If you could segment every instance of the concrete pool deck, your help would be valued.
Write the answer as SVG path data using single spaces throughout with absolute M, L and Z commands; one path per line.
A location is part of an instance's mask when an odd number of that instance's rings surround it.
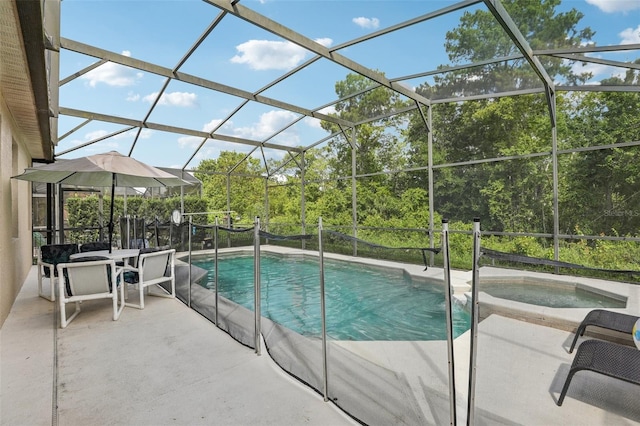
M 145 310 L 125 309 L 119 321 L 110 321 L 108 303 L 87 303 L 82 313 L 63 331 L 54 320 L 54 304 L 36 296 L 37 278 L 34 266 L 7 320 L 0 331 L 0 425 L 59 425 L 93 424 L 178 425 L 207 424 L 236 425 L 344 425 L 356 423 L 314 392 L 283 373 L 270 359 L 266 351 L 259 357 L 250 349 L 241 345 L 178 300 L 149 298 Z M 576 374 L 562 407 L 555 404 L 573 357 L 567 350 L 573 336 L 571 332 L 493 314 L 480 323 L 477 362 L 476 403 L 476 424 L 579 425 L 640 424 L 640 387 L 587 372 Z M 375 363 L 403 374 L 411 385 L 429 423 L 448 424 L 448 414 L 427 405 L 435 382 L 446 383 L 447 362 L 443 342 L 337 342 Z M 469 346 L 467 333 L 455 340 L 458 424 L 464 423 Z M 437 268 L 429 268 L 427 274 L 442 274 Z
M 84 302 L 82 312 L 63 330 L 54 319 L 54 304 L 37 296 L 37 273 L 34 265 L 0 333 L 0 424 L 10 426 L 63 425 L 327 425 L 352 425 L 356 423 L 330 403 L 324 402 L 322 397 L 284 373 L 267 355 L 257 356 L 253 350 L 243 346 L 178 300 L 153 297 L 145 298 L 145 310 L 126 307 L 118 321 L 112 321 L 109 301 Z

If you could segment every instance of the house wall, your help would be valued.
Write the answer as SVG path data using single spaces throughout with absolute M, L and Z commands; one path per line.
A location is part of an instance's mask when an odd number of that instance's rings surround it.
M 25 137 L 18 132 L 15 122 L 9 112 L 4 98 L 0 91 L 0 326 L 1 328 L 24 282 L 32 264 L 31 205 L 31 183 L 10 179 L 13 175 L 21 173 L 25 167 L 31 166 L 31 157 L 25 146 Z

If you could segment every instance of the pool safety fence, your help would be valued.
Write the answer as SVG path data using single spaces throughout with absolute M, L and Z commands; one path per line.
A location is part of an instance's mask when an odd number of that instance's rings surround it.
M 624 270 L 600 268 L 593 267 L 567 262 L 551 260 L 551 259 L 533 257 L 521 254 L 506 253 L 482 247 L 481 256 L 491 260 L 491 265 L 496 267 L 496 261 L 502 265 L 526 265 L 540 266 L 549 267 L 557 269 L 584 270 L 599 272 L 612 275 L 627 275 L 636 278 L 640 278 L 640 270 Z
M 242 344 L 260 353 L 261 339 L 270 357 L 287 372 L 321 394 L 324 398 L 363 424 L 414 425 L 450 423 L 455 416 L 455 381 L 453 377 L 453 339 L 451 311 L 446 312 L 445 305 L 451 308 L 449 276 L 437 276 L 436 281 L 411 281 L 402 270 L 384 271 L 393 276 L 393 282 L 388 282 L 385 274 L 380 280 L 401 297 L 392 297 L 370 286 L 369 277 L 383 272 L 377 262 L 363 262 L 349 255 L 354 261 L 346 275 L 327 274 L 327 268 L 334 268 L 335 260 L 326 265 L 326 240 L 332 245 L 352 248 L 356 243 L 358 252 L 375 259 L 378 252 L 415 252 L 426 267 L 428 253 L 439 253 L 442 249 L 418 247 L 388 247 L 322 228 L 321 220 L 316 233 L 284 235 L 263 231 L 257 218 L 254 227 L 241 229 L 218 226 L 188 225 L 191 246 L 196 247 L 210 238 L 211 246 L 195 257 L 190 249 L 188 260 L 177 269 L 178 280 L 177 293 L 179 298 Z M 403 323 L 412 326 L 413 317 L 434 318 L 432 327 L 439 338 L 421 337 L 415 340 L 376 337 L 376 332 L 360 328 L 376 318 L 384 318 L 386 327 L 402 334 Z M 295 251 L 294 255 L 275 256 L 261 251 L 261 244 L 276 242 L 298 244 L 303 241 L 318 251 Z M 431 291 L 431 298 L 422 303 L 412 296 L 410 309 L 401 286 L 408 286 Z M 245 244 L 240 250 L 228 251 L 230 239 L 240 237 Z M 268 266 L 275 262 L 288 263 L 286 275 Z M 345 338 L 342 330 L 346 327 L 365 337 Z M 287 293 L 276 292 L 276 281 L 287 288 Z M 350 285 L 361 277 L 366 282 L 358 288 Z M 358 312 L 356 325 L 348 314 Z M 243 262 L 242 257 L 253 257 L 253 262 Z M 343 296 L 334 296 L 339 289 Z
M 365 257 L 370 257 L 380 259 L 398 259 L 398 252 L 404 259 L 413 257 L 410 254 L 421 256 L 422 262 L 425 267 L 426 272 L 430 263 L 428 259 L 428 253 L 438 254 L 441 252 L 441 248 L 421 247 L 410 247 L 406 246 L 394 247 L 385 246 L 367 241 L 335 231 L 329 230 L 323 230 L 327 245 L 336 247 L 338 241 L 347 242 L 356 254 Z M 390 254 L 381 255 L 386 252 L 396 252 L 396 255 Z
M 466 294 L 470 325 L 467 334 L 469 364 L 456 367 L 453 340 L 457 338 L 451 297 L 450 234 L 446 219 L 442 223 L 441 247 L 435 248 L 399 244 L 393 247 L 325 228 L 320 222 L 317 229 L 306 233 L 279 234 L 266 230 L 257 219 L 254 226 L 241 228 L 215 225 L 189 224 L 175 227 L 187 240 L 187 246 L 206 254 L 215 267 L 206 269 L 196 258 L 177 268 L 176 274 L 186 279 L 178 281 L 177 296 L 242 344 L 260 353 L 262 340 L 266 350 L 278 365 L 363 424 L 455 424 L 466 421 L 467 425 L 491 423 L 499 417 L 510 418 L 510 414 L 498 402 L 507 398 L 498 394 L 515 388 L 528 378 L 513 376 L 518 369 L 510 363 L 525 364 L 533 359 L 510 360 L 500 353 L 497 346 L 486 344 L 487 337 L 479 332 L 479 324 L 493 299 L 481 289 L 485 277 L 481 262 L 502 266 L 518 264 L 554 268 L 590 269 L 584 266 L 501 252 L 482 247 L 479 221 L 473 222 L 473 262 L 470 291 Z M 384 291 L 371 292 L 364 288 L 353 289 L 348 286 L 354 277 L 335 279 L 328 273 L 333 261 L 328 254 L 354 260 L 355 269 L 364 273 L 366 263 L 383 264 L 382 260 L 400 256 L 413 259 L 412 263 L 427 266 L 430 256 L 439 256 L 444 268 L 436 283 L 411 282 L 412 286 L 436 285 L 444 288 L 439 300 L 407 309 L 406 302 L 393 299 Z M 423 316 L 434 316 L 434 304 L 444 309 L 439 320 L 440 336 L 437 340 L 360 338 L 343 337 L 338 328 L 352 326 L 366 336 L 369 332 L 356 321 L 371 322 L 374 317 L 407 317 L 413 313 Z M 281 272 L 268 271 L 273 255 L 262 249 L 265 244 L 299 249 L 304 241 L 306 250 L 293 250 L 295 255 L 278 259 L 294 265 L 285 278 Z M 290 291 L 283 296 L 275 292 L 274 281 L 283 278 Z M 239 253 L 254 259 L 242 267 L 235 263 Z M 301 259 L 313 257 L 317 261 L 312 269 L 305 268 Z M 337 287 L 348 288 L 348 292 L 337 298 L 330 293 Z M 495 360 L 501 360 L 504 368 L 496 373 Z M 632 275 L 638 271 L 601 270 Z M 440 271 L 431 268 L 424 273 L 432 277 Z M 356 320 L 345 314 L 358 311 Z M 293 226 L 286 229 L 296 231 L 303 228 Z M 233 255 L 227 253 L 229 248 L 236 248 Z M 495 383 L 503 383 L 498 391 Z M 465 372 L 456 379 L 456 372 Z M 484 372 L 493 371 L 491 378 Z M 368 310 L 358 310 L 366 304 Z
M 151 245 L 169 245 L 188 255 L 176 265 L 177 297 L 244 345 L 260 353 L 261 337 L 269 355 L 284 369 L 360 422 L 367 424 L 456 424 L 460 420 L 469 424 L 489 424 L 513 417 L 501 403 L 508 395 L 499 395 L 527 382 L 528 378 L 515 376 L 516 364 L 528 364 L 527 356 L 537 356 L 533 350 L 521 359 L 510 359 L 503 354 L 505 341 L 499 347 L 486 342 L 500 337 L 478 334 L 478 326 L 495 299 L 481 289 L 488 266 L 522 270 L 533 268 L 537 271 L 587 271 L 638 278 L 640 271 L 605 269 L 512 253 L 506 253 L 481 246 L 480 221 L 475 219 L 470 234 L 473 240 L 471 287 L 466 295 L 470 326 L 465 336 L 469 343 L 468 369 L 456 383 L 455 373 L 465 370 L 454 366 L 455 315 L 451 310 L 451 246 L 448 222 L 443 219 L 441 235 L 436 236 L 442 247 L 427 247 L 424 231 L 385 232 L 383 239 L 397 244 L 379 244 L 380 230 L 356 231 L 351 235 L 336 230 L 353 231 L 350 227 L 323 228 L 321 219 L 317 228 L 300 225 L 277 226 L 256 221 L 252 226 L 223 226 L 206 224 L 206 217 L 190 217 L 189 221 L 177 224 L 155 220 L 143 224 L 129 222 L 128 229 L 120 228 L 125 243 L 141 239 Z M 428 280 L 409 283 L 413 288 L 439 287 L 444 290 L 438 300 L 407 307 L 406 301 L 391 299 L 386 292 L 349 287 L 354 276 L 336 279 L 327 275 L 327 255 L 353 260 L 354 268 L 362 272 L 373 262 L 379 269 L 383 259 L 428 266 Z M 438 319 L 439 337 L 433 340 L 410 338 L 370 338 L 369 332 L 345 313 L 358 312 L 357 319 L 366 323 L 375 317 L 402 318 L 411 314 Z M 283 258 L 294 266 L 286 277 L 267 268 L 271 255 L 261 251 L 263 245 L 290 247 L 295 255 Z M 283 296 L 275 293 L 272 281 L 283 278 L 290 291 Z M 254 263 L 240 268 L 233 262 L 239 253 L 251 257 Z M 364 338 L 346 337 L 339 332 L 345 325 L 357 329 Z M 313 269 L 306 268 L 300 259 L 316 258 Z M 442 266 L 442 274 L 432 268 L 434 255 Z M 338 298 L 329 295 L 337 287 L 347 290 Z M 507 317 L 512 310 L 512 303 L 500 314 Z M 199 258 L 214 264 L 214 268 L 204 267 Z M 515 345 L 527 347 L 526 335 Z M 355 309 L 367 304 L 367 310 Z M 289 234 L 273 230 L 289 230 Z M 437 306 L 443 311 L 434 313 Z M 389 289 L 398 285 L 389 283 Z M 394 328 L 403 331 L 401 325 Z

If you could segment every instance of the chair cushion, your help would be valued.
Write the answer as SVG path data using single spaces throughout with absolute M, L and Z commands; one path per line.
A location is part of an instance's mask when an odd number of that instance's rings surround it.
M 91 242 L 85 243 L 80 246 L 80 252 L 86 252 L 104 250 L 109 250 L 110 247 L 108 242 L 96 241 L 98 242 Z
M 155 252 L 167 250 L 169 249 L 169 246 L 159 246 L 157 247 L 151 247 L 141 248 L 139 253 L 142 254 Z
M 57 272 L 56 267 L 58 263 L 65 263 L 70 261 L 70 256 L 73 254 L 78 253 L 78 244 L 52 244 L 50 245 L 44 245 L 40 247 L 40 257 L 43 263 L 53 264 L 54 274 L 57 278 Z M 48 278 L 50 275 L 49 267 L 44 266 L 43 269 L 44 276 Z
M 137 271 L 125 270 L 123 274 L 123 278 L 126 283 L 131 284 L 137 284 L 139 281 L 139 275 Z
M 77 263 L 94 261 L 109 260 L 109 258 L 105 256 L 81 256 L 83 257 L 78 257 L 71 260 L 71 263 Z

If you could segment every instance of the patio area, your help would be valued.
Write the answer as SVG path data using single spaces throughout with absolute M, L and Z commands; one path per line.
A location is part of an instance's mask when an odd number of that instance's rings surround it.
M 118 321 L 111 321 L 109 301 L 85 302 L 79 316 L 64 330 L 54 320 L 54 304 L 37 296 L 37 272 L 34 266 L 1 331 L 1 395 L 0 424 L 5 425 L 79 425 L 83 424 L 120 425 L 270 424 L 279 425 L 346 425 L 355 423 L 316 393 L 295 381 L 272 362 L 268 355 L 257 356 L 252 349 L 243 346 L 178 300 L 147 297 L 144 311 L 126 307 Z
M 1 399 L 0 424 L 5 425 L 65 425 L 88 424 L 184 425 L 205 424 L 238 425 L 336 425 L 357 423 L 330 403 L 325 403 L 320 395 L 288 376 L 270 358 L 265 350 L 260 357 L 177 300 L 149 297 L 145 310 L 126 308 L 118 321 L 112 321 L 105 303 L 85 303 L 81 314 L 65 329 L 58 328 L 53 304 L 37 296 L 37 270 L 33 267 L 1 331 Z M 640 423 L 640 387 L 587 372 L 575 375 L 562 408 L 555 404 L 574 356 L 566 351 L 574 335 L 570 332 L 493 315 L 480 323 L 476 396 L 476 424 L 579 425 L 628 425 Z M 396 369 L 399 364 L 417 394 L 430 388 L 420 378 L 421 371 L 431 358 L 428 347 L 436 342 L 353 342 L 344 344 L 376 363 Z M 467 333 L 456 340 L 456 376 L 459 390 L 467 383 L 468 337 Z M 458 423 L 463 424 L 466 405 L 463 392 L 458 393 Z M 447 418 L 429 419 L 439 425 L 449 423 Z

